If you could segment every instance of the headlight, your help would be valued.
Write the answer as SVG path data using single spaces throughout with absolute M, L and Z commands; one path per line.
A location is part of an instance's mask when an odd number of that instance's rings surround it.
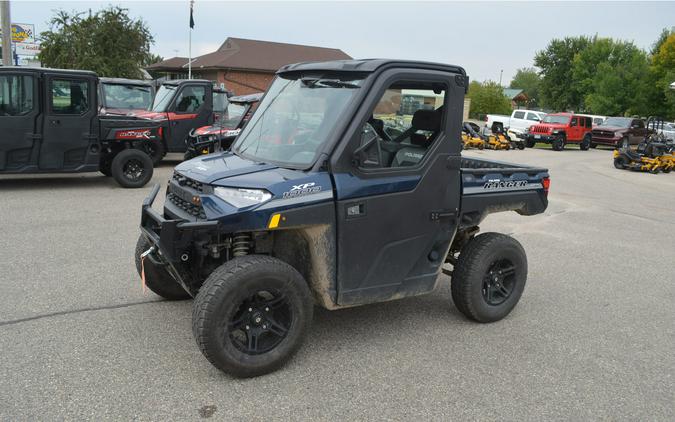
M 272 198 L 272 194 L 265 190 L 255 189 L 236 188 L 216 187 L 214 190 L 215 195 L 237 208 L 243 208 L 263 203 L 268 201 Z

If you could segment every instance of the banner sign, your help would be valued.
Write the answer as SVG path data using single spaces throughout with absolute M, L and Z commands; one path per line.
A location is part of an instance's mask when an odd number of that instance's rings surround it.
M 37 56 L 40 52 L 40 45 L 32 43 L 15 43 L 15 51 L 17 55 L 30 56 Z
M 35 43 L 35 28 L 33 24 L 26 24 L 16 23 L 11 25 L 12 38 L 12 42 L 19 43 Z M 0 37 L 2 32 L 0 31 Z

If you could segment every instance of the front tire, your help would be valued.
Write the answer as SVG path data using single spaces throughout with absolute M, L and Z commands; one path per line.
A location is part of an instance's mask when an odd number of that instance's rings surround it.
M 153 164 L 151 159 L 148 154 L 142 151 L 134 149 L 125 149 L 116 155 L 112 161 L 111 170 L 112 175 L 117 182 L 122 186 L 126 188 L 139 188 L 145 185 L 151 180 L 153 173 Z
M 195 299 L 192 317 L 193 335 L 204 356 L 216 367 L 229 374 L 239 377 L 254 377 L 274 371 L 290 359 L 300 346 L 310 326 L 313 312 L 313 302 L 308 286 L 298 271 L 284 262 L 272 257 L 257 255 L 249 255 L 231 260 L 220 266 L 208 277 Z
M 457 264 L 454 268 L 451 285 L 451 291 L 454 304 L 465 316 L 478 322 L 486 323 L 500 320 L 509 314 L 518 302 L 524 290 L 527 277 L 527 258 L 524 250 L 518 241 L 509 236 L 497 233 L 485 233 L 472 238 L 460 251 Z
M 141 276 L 143 266 L 145 274 L 145 282 L 147 287 L 156 294 L 168 300 L 183 300 L 191 297 L 166 271 L 162 266 L 155 265 L 147 256 L 142 264 L 141 254 L 148 250 L 151 246 L 145 237 L 141 235 L 138 240 L 135 251 L 135 263 L 138 274 Z
M 625 157 L 621 156 L 614 158 L 614 167 L 618 169 L 626 169 L 627 165 L 627 161 Z
M 521 142 L 517 143 L 517 146 L 518 150 L 524 150 L 525 148 L 525 144 L 524 142 Z
M 536 143 L 533 139 L 529 138 L 527 138 L 525 146 L 528 148 L 533 148 L 536 144 Z
M 565 139 L 563 135 L 558 135 L 554 140 L 552 144 L 552 149 L 556 151 L 561 151 L 564 149 L 565 143 Z

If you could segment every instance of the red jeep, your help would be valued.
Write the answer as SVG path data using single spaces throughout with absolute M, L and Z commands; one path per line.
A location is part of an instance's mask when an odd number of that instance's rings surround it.
M 553 150 L 559 151 L 564 149 L 565 145 L 570 143 L 579 144 L 580 150 L 588 150 L 591 144 L 592 118 L 590 117 L 568 113 L 553 113 L 545 116 L 541 123 L 530 126 L 526 138 L 526 147 L 533 147 L 537 142 L 551 143 Z

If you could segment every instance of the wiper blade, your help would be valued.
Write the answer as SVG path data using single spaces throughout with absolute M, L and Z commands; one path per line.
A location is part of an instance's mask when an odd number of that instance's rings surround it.
M 352 89 L 359 88 L 360 86 L 351 82 L 347 81 L 343 81 L 335 79 L 313 79 L 307 78 L 301 80 L 307 87 L 311 88 L 320 87 L 343 88 L 348 88 Z

